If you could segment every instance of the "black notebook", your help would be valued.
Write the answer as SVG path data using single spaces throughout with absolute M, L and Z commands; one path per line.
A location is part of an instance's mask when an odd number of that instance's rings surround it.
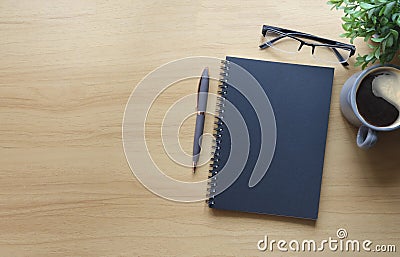
M 222 78 L 219 92 L 221 96 L 218 106 L 219 116 L 216 120 L 216 143 L 214 157 L 211 163 L 208 204 L 210 208 L 277 215 L 311 219 L 317 219 L 327 131 L 334 69 L 332 68 L 273 62 L 232 57 L 227 57 L 222 64 Z M 244 134 L 240 127 L 245 127 L 248 131 Z M 257 84 L 261 85 L 261 91 L 256 90 Z

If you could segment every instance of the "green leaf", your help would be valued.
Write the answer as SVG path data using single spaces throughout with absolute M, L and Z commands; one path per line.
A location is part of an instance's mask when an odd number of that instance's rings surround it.
M 348 38 L 351 34 L 350 32 L 348 32 L 340 34 L 340 37 L 344 37 Z
M 342 0 L 330 0 L 326 3 L 329 4 L 338 4 L 339 3 L 340 4 L 344 1 Z
M 385 9 L 384 14 L 386 16 L 391 13 L 392 10 L 396 3 L 394 0 L 393 2 L 391 2 L 387 4 Z
M 362 16 L 364 16 L 362 15 L 366 12 L 362 11 L 356 11 L 353 13 L 353 17 L 358 18 L 360 18 Z
M 399 35 L 398 31 L 394 30 L 395 29 L 390 29 L 391 32 L 393 36 L 395 42 L 396 40 L 397 42 Z
M 379 46 L 375 49 L 374 54 L 375 58 L 378 59 L 379 59 L 380 55 L 380 46 Z
M 360 7 L 363 9 L 368 10 L 375 7 L 376 6 L 368 3 L 362 2 L 360 2 Z
M 371 38 L 373 34 L 372 33 L 368 33 L 364 38 L 364 42 L 366 42 Z
M 387 59 L 387 62 L 390 62 L 394 57 L 395 53 L 393 52 L 389 53 L 388 53 L 387 57 L 386 61 Z
M 383 41 L 381 44 L 382 53 L 385 53 L 386 49 L 386 47 L 387 41 Z
M 382 17 L 381 20 L 381 25 L 383 25 L 384 26 L 388 24 L 389 20 L 388 18 L 384 17 Z
M 373 37 L 372 36 L 371 41 L 379 43 L 383 41 L 385 38 Z
M 361 56 L 359 53 L 356 59 L 358 61 L 364 61 L 364 59 L 365 59 L 367 55 Z
M 374 54 L 372 53 L 370 53 L 370 55 L 369 53 L 365 59 L 366 61 L 370 61 L 374 58 Z
M 370 17 L 374 14 L 375 10 L 374 9 L 370 9 L 372 10 L 369 10 L 367 14 L 369 19 L 370 18 L 372 18 Z
M 344 13 L 351 15 L 355 13 L 357 11 L 353 9 L 348 7 L 345 7 L 344 9 Z
M 353 22 L 353 19 L 352 19 L 348 17 L 345 16 L 341 18 L 344 22 Z
M 381 16 L 382 16 L 383 12 L 384 13 L 386 6 L 383 6 L 380 10 L 378 15 Z
M 342 27 L 345 31 L 349 31 L 349 30 L 351 26 L 351 23 L 344 23 L 343 25 L 342 23 Z
M 394 42 L 393 37 L 391 34 L 387 39 L 386 41 L 387 41 L 386 47 L 387 46 L 388 47 L 392 47 L 393 45 L 393 40 Z
M 359 66 L 364 63 L 364 57 L 363 57 L 358 54 L 357 58 L 356 56 L 356 61 L 355 66 Z

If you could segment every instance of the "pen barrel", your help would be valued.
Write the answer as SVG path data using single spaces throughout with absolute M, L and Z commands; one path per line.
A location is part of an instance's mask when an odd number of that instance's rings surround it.
M 199 159 L 199 155 L 201 150 L 201 145 L 203 132 L 204 128 L 205 114 L 198 114 L 196 117 L 196 126 L 194 135 L 193 152 L 193 162 L 195 162 L 197 163 Z
M 198 92 L 197 110 L 199 112 L 206 112 L 207 106 L 208 95 L 208 87 L 203 89 L 207 91 L 202 91 Z

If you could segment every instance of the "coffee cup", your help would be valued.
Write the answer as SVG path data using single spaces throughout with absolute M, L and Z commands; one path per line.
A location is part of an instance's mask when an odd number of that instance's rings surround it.
M 359 127 L 356 139 L 357 145 L 361 148 L 367 149 L 374 145 L 377 140 L 377 132 L 382 131 L 390 131 L 400 128 L 400 67 L 388 64 L 386 65 L 376 65 L 353 75 L 345 82 L 341 91 L 340 98 L 340 105 L 342 113 L 347 120 L 355 126 Z

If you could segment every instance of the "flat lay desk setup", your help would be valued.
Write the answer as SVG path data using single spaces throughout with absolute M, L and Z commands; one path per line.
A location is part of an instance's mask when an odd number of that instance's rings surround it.
M 263 240 L 313 240 L 317 242 L 346 233 L 342 238 L 371 241 L 375 244 L 400 246 L 400 161 L 400 131 L 379 134 L 378 144 L 368 150 L 359 149 L 354 141 L 358 130 L 348 123 L 340 111 L 340 92 L 345 81 L 361 69 L 354 67 L 355 55 L 369 51 L 361 38 L 354 41 L 357 52 L 347 60 L 349 66 L 341 65 L 337 54 L 330 53 L 338 62 L 327 62 L 312 55 L 310 46 L 306 45 L 296 54 L 258 48 L 265 40 L 261 33 L 264 24 L 301 32 L 349 44 L 347 39 L 341 38 L 341 12 L 331 10 L 325 1 L 306 0 L 302 1 L 223 1 L 182 2 L 178 1 L 60 1 L 54 2 L 4 1 L 0 9 L 0 128 L 0 192 L 1 196 L 0 255 L 7 256 L 206 256 L 309 256 L 311 252 L 260 251 L 258 241 Z M 322 108 L 328 110 L 326 143 L 321 174 L 319 205 L 314 200 L 311 206 L 318 208 L 318 220 L 315 211 L 297 213 L 290 209 L 277 209 L 276 214 L 288 212 L 306 219 L 224 210 L 226 206 L 208 201 L 181 203 L 164 199 L 146 189 L 133 174 L 125 157 L 121 130 L 126 105 L 137 84 L 148 74 L 163 64 L 189 56 L 210 56 L 255 67 L 248 59 L 325 67 L 311 72 L 323 72 L 333 78 L 330 102 L 321 100 Z M 209 165 L 201 165 L 201 158 L 212 157 L 201 154 L 195 173 L 188 167 L 181 166 L 167 158 L 162 145 L 161 129 L 165 113 L 177 99 L 197 92 L 198 78 L 173 84 L 154 101 L 147 115 L 145 136 L 147 147 L 154 161 L 170 177 L 185 181 L 197 181 L 208 178 Z M 178 134 L 181 147 L 191 155 L 196 116 L 192 115 L 183 122 Z M 213 134 L 213 118 L 205 114 L 204 133 Z M 254 212 L 260 211 L 250 202 L 232 209 Z M 209 91 L 216 94 L 218 82 L 210 79 Z M 333 252 L 326 247 L 318 256 L 332 256 Z M 143 91 L 141 99 L 153 98 L 149 91 Z M 341 252 L 348 255 L 364 256 L 365 253 Z M 233 206 L 222 193 L 220 199 Z M 395 256 L 396 253 L 379 253 L 383 256 Z M 203 142 L 202 151 L 211 147 Z M 261 209 L 269 214 L 275 210 Z

